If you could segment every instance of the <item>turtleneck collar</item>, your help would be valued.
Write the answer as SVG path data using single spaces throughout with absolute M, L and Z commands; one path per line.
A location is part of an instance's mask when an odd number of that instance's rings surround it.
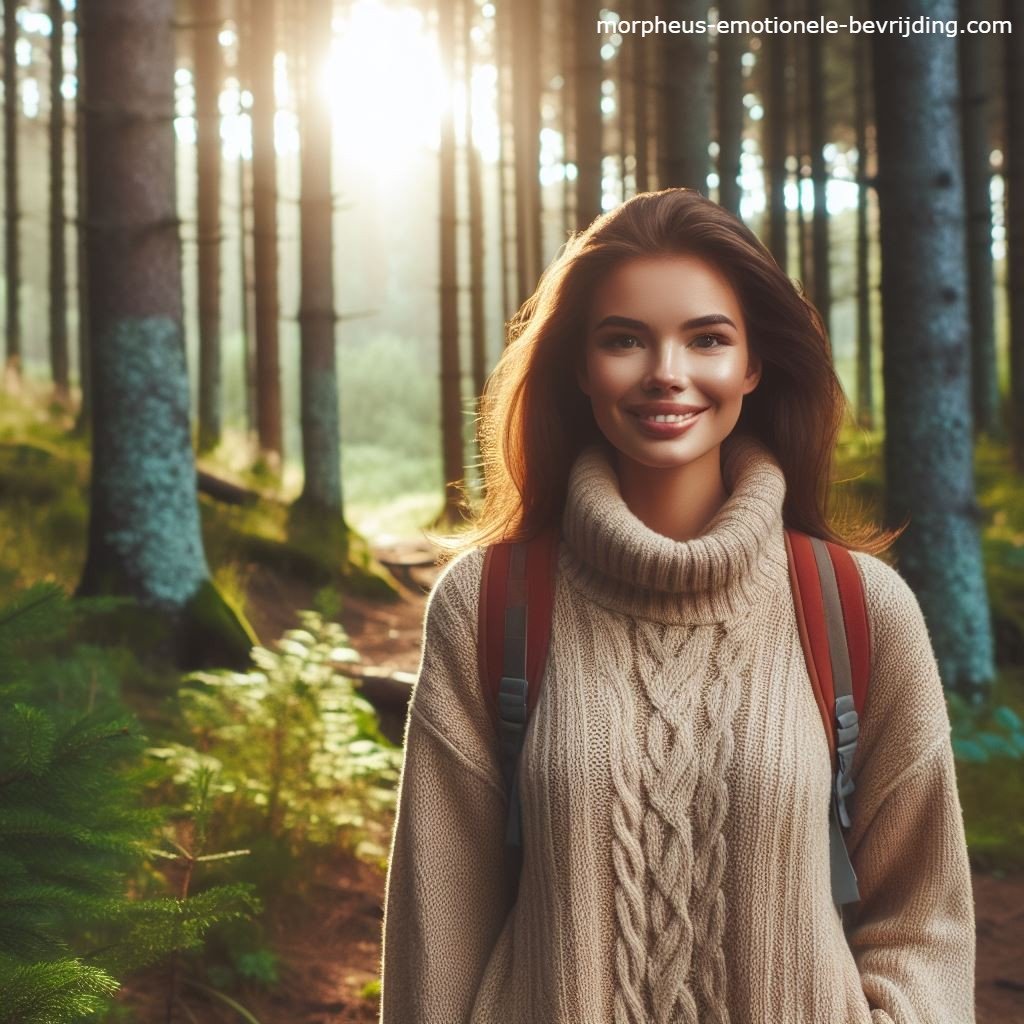
M 595 442 L 582 451 L 572 466 L 563 518 L 561 566 L 573 585 L 601 605 L 626 614 L 671 624 L 729 622 L 746 615 L 764 595 L 788 578 L 782 511 L 786 488 L 784 475 L 776 458 L 761 441 L 749 435 L 733 433 L 721 446 L 723 484 L 729 496 L 697 538 L 680 542 L 653 531 L 631 512 L 621 494 L 618 477 L 605 442 Z

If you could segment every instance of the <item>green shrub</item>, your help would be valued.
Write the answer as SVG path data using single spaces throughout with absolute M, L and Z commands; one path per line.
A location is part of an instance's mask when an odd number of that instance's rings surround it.
M 365 859 L 376 860 L 387 853 L 402 751 L 381 735 L 375 711 L 343 673 L 342 665 L 357 658 L 342 627 L 309 610 L 298 613 L 305 628 L 288 631 L 273 650 L 257 647 L 252 652 L 253 667 L 246 672 L 216 671 L 198 672 L 185 677 L 180 697 L 190 743 L 174 743 L 151 749 L 150 754 L 171 763 L 176 782 L 186 782 L 205 766 L 217 769 L 213 791 L 219 823 L 234 837 L 263 836 L 299 853 L 304 843 L 342 847 Z

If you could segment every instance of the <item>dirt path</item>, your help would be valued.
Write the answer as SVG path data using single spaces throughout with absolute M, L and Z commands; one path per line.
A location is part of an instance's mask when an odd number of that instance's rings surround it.
M 279 912 L 270 924 L 270 939 L 283 958 L 282 991 L 276 999 L 254 990 L 242 993 L 241 1001 L 255 1011 L 261 1024 L 341 1024 L 375 1021 L 375 1004 L 360 997 L 361 986 L 377 977 L 384 874 L 364 865 L 340 862 L 322 865 L 314 879 L 316 899 L 309 905 L 296 905 Z M 978 872 L 973 873 L 977 928 L 977 1024 L 1024 1024 L 1024 872 L 1005 877 Z M 406 589 L 401 602 L 387 606 L 348 597 L 340 617 L 364 663 L 415 672 L 418 667 L 426 594 Z M 262 637 L 273 637 L 295 622 L 280 610 L 305 606 L 310 596 L 297 586 L 253 578 L 253 622 Z M 428 588 L 437 574 L 430 570 L 414 570 L 412 576 L 421 588 Z M 226 1013 L 202 1020 L 236 1020 Z

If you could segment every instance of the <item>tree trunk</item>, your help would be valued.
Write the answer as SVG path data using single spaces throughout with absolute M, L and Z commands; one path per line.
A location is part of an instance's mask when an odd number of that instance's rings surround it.
M 139 0 L 126 6 L 119 0 L 90 0 L 82 9 L 87 125 L 86 247 L 89 266 L 93 380 L 93 454 L 87 558 L 79 593 L 125 595 L 176 626 L 175 649 L 187 659 L 243 661 L 252 638 L 247 628 L 228 610 L 210 582 L 200 529 L 189 421 L 189 400 L 182 321 L 182 277 L 175 199 L 173 108 L 174 59 L 173 0 Z
M 18 33 L 17 16 L 17 4 L 8 0 L 4 5 L 4 157 L 6 236 L 5 260 L 7 313 L 6 332 L 6 377 L 8 384 L 14 386 L 20 376 L 22 355 L 22 330 L 20 310 L 20 288 L 21 282 L 19 230 L 20 226 L 18 147 L 18 115 L 20 106 L 16 54 L 16 45 Z
M 541 270 L 541 199 L 539 179 L 540 90 L 539 85 L 539 26 L 540 10 L 537 0 L 523 0 L 509 26 L 512 42 L 512 94 L 515 177 L 516 237 L 518 306 L 536 289 Z
M 440 126 L 439 173 L 440 339 L 441 417 L 445 503 L 438 522 L 453 524 L 459 521 L 458 508 L 461 496 L 457 484 L 463 477 L 465 467 L 461 397 L 461 377 L 458 304 L 458 273 L 456 207 L 456 145 L 452 104 L 447 103 L 442 106 Z M 455 64 L 455 0 L 438 0 L 438 40 L 442 66 L 451 69 Z
M 688 187 L 708 195 L 707 177 L 709 168 L 708 142 L 710 137 L 711 85 L 710 44 L 708 34 L 691 31 L 665 35 L 662 47 L 664 55 L 663 109 L 660 187 Z M 707 0 L 670 0 L 663 15 L 665 21 L 678 20 L 684 23 L 691 23 L 708 17 Z
M 983 35 L 965 34 L 959 37 L 963 101 L 963 130 L 970 294 L 972 402 L 975 435 L 983 432 L 993 437 L 1001 434 L 994 318 L 994 286 L 990 184 L 989 94 L 988 43 Z M 961 22 L 986 17 L 987 5 L 975 0 L 960 0 Z
M 631 56 L 634 80 L 633 101 L 634 107 L 635 159 L 636 190 L 639 194 L 650 189 L 649 133 L 649 108 L 650 98 L 648 49 L 642 39 L 631 38 L 626 45 Z M 648 0 L 633 0 L 634 18 L 640 20 L 647 18 L 647 8 Z
M 827 137 L 826 105 L 827 83 L 824 60 L 825 36 L 815 33 L 808 33 L 808 64 L 809 128 L 812 178 L 814 189 L 814 202 L 812 224 L 814 283 L 813 299 L 826 327 L 831 328 L 831 285 L 829 219 L 827 204 L 828 175 L 824 153 Z M 816 20 L 824 14 L 822 0 L 809 0 L 807 10 L 809 19 Z
M 272 0 L 258 0 L 250 5 L 252 54 L 249 64 L 252 85 L 253 179 L 253 226 L 256 364 L 257 430 L 261 458 L 273 473 L 280 469 L 282 450 L 282 419 L 278 321 L 279 315 L 277 229 L 277 174 L 274 130 L 276 103 L 274 84 L 275 30 L 276 3 Z
M 222 419 L 220 272 L 221 231 L 220 213 L 221 151 L 219 98 L 223 80 L 223 68 L 219 34 L 224 23 L 219 0 L 193 0 L 193 14 L 195 26 L 195 75 L 197 187 L 198 295 L 199 325 L 198 450 L 202 453 L 214 450 L 221 441 Z
M 252 202 L 252 162 L 240 153 L 238 163 L 238 223 L 239 239 L 238 262 L 240 281 L 240 319 L 243 342 L 243 366 L 246 428 L 252 438 L 258 434 L 258 424 L 256 385 L 256 350 L 254 334 L 255 315 L 253 287 L 254 271 L 253 267 L 251 214 Z M 244 90 L 251 92 L 251 78 L 249 71 L 251 60 L 251 0 L 234 0 L 238 35 L 237 79 L 239 84 L 239 116 L 245 112 L 241 97 Z
M 64 11 L 61 0 L 49 0 L 49 13 L 52 26 L 50 44 L 50 96 L 51 100 L 49 132 L 50 140 L 50 209 L 49 232 L 50 254 L 49 308 L 50 318 L 50 361 L 54 400 L 65 408 L 69 401 L 69 371 L 65 234 L 66 216 L 64 195 L 65 185 L 64 165 L 65 133 L 64 100 L 62 89 L 64 73 L 63 51 L 64 39 Z
M 783 34 L 765 36 L 762 42 L 767 51 L 768 74 L 767 99 L 762 126 L 766 154 L 765 159 L 768 194 L 768 244 L 778 265 L 788 274 L 788 220 L 785 194 L 787 178 L 787 128 L 790 118 L 788 91 L 787 52 L 791 43 L 789 37 Z M 780 17 L 786 16 L 787 8 L 783 3 Z
M 576 76 L 576 93 L 575 116 L 577 167 L 576 190 L 576 225 L 579 230 L 585 228 L 600 214 L 602 207 L 602 177 L 603 133 L 601 104 L 603 71 L 600 50 L 603 40 L 593 29 L 599 14 L 599 4 L 591 0 L 574 0 L 574 44 Z
M 84 435 L 91 429 L 92 403 L 90 342 L 88 263 L 86 252 L 86 234 L 84 222 L 86 199 L 86 142 L 84 98 L 87 91 L 84 62 L 84 49 L 82 41 L 83 5 L 76 3 L 76 54 L 75 151 L 76 200 L 77 326 L 79 380 L 81 397 L 75 427 L 76 435 Z
M 468 197 L 468 218 L 470 293 L 470 315 L 472 370 L 474 396 L 478 397 L 482 394 L 489 367 L 486 346 L 484 287 L 484 222 L 482 176 L 482 161 L 473 136 L 473 42 L 472 38 L 473 16 L 476 6 L 473 0 L 463 0 L 463 51 L 465 56 L 464 75 L 466 101 L 464 127 L 465 136 Z
M 793 150 L 796 154 L 797 169 L 796 176 L 798 201 L 797 214 L 798 276 L 807 295 L 813 298 L 815 288 L 812 233 L 813 229 L 813 214 L 809 219 L 806 214 L 806 190 L 803 185 L 804 180 L 811 180 L 811 191 L 813 197 L 813 182 L 809 142 L 810 128 L 810 103 L 807 98 L 810 87 L 809 76 L 808 44 L 806 39 L 796 37 L 793 44 L 794 64 L 793 75 L 794 81 L 793 130 Z
M 1017 472 L 1024 473 L 1024 49 L 1021 32 L 1007 34 L 1005 43 L 1006 63 L 1006 167 L 1007 281 L 1010 315 L 1010 341 L 1009 430 L 1012 456 Z M 1018 8 L 1015 0 L 1007 0 L 1005 17 L 1011 18 Z
M 870 266 L 869 262 L 870 244 L 868 209 L 870 191 L 868 169 L 867 133 L 869 92 L 869 69 L 870 51 L 866 37 L 859 37 L 854 45 L 855 77 L 855 109 L 854 113 L 857 155 L 856 266 L 857 340 L 857 385 L 856 396 L 857 422 L 864 428 L 870 430 L 874 428 L 874 404 Z M 861 16 L 861 9 L 857 6 L 857 17 Z
M 514 107 L 511 99 L 514 86 L 512 75 L 512 13 L 505 2 L 496 5 L 494 43 L 496 72 L 497 116 L 499 139 L 497 169 L 501 279 L 501 306 L 503 323 L 514 313 L 513 302 L 519 286 L 513 286 L 513 281 L 518 281 L 518 272 L 514 266 L 513 247 L 514 241 L 510 228 L 515 222 L 515 213 L 510 214 L 510 208 L 515 211 L 515 158 L 509 159 L 510 148 L 514 154 Z
M 303 21 L 305 27 L 300 160 L 301 186 L 300 217 L 301 298 L 299 315 L 301 344 L 301 415 L 304 485 L 299 501 L 303 508 L 326 525 L 340 523 L 343 514 L 342 497 L 338 381 L 335 338 L 336 311 L 334 302 L 332 244 L 333 208 L 331 161 L 332 125 L 328 100 L 319 87 L 319 73 L 329 57 L 331 34 L 331 4 L 318 0 L 305 0 Z
M 717 104 L 718 137 L 719 150 L 717 160 L 719 183 L 719 203 L 738 217 L 740 213 L 741 188 L 739 183 L 744 123 L 743 97 L 744 93 L 742 57 L 746 49 L 746 39 L 741 33 L 724 33 L 718 36 L 718 53 L 717 76 L 718 85 Z M 747 15 L 743 0 L 721 0 L 719 13 L 722 20 L 743 18 Z
M 973 701 L 986 697 L 994 675 L 993 641 L 978 529 L 979 512 L 974 492 L 973 441 L 971 427 L 965 206 L 957 76 L 948 72 L 956 66 L 956 38 L 937 35 L 873 36 L 877 112 L 884 346 L 887 520 L 897 524 L 909 513 L 910 525 L 897 543 L 900 571 L 915 592 L 930 628 L 943 683 Z M 948 21 L 956 18 L 955 0 L 872 0 L 874 18 L 933 16 Z

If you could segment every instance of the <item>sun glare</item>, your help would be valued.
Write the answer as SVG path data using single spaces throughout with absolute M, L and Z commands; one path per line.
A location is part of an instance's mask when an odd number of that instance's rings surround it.
M 366 163 L 386 172 L 394 171 L 404 158 L 428 146 L 436 146 L 442 105 L 447 102 L 447 83 L 440 64 L 435 35 L 429 29 L 421 12 L 413 8 L 386 5 L 375 0 L 356 0 L 345 17 L 336 20 L 330 60 L 324 75 L 324 87 L 332 105 L 336 142 L 343 163 Z

